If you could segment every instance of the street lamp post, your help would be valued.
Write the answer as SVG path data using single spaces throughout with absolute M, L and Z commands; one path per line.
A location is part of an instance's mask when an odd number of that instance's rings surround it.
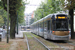
M 7 0 L 7 43 L 9 43 L 9 0 Z
M 17 35 L 18 33 L 18 11 L 17 13 Z

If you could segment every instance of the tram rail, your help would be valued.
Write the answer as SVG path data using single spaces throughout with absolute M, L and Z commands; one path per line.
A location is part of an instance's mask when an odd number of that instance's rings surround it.
M 74 48 L 68 48 L 64 46 L 71 46 L 71 47 L 74 47 L 75 45 L 72 45 L 71 43 L 68 43 L 66 42 L 65 44 L 63 43 L 61 44 L 61 43 L 55 43 L 55 42 L 52 42 L 49 40 L 49 42 L 54 44 L 64 49 L 63 50 L 75 49 Z M 40 37 L 41 38 L 40 41 L 41 41 L 41 39 L 44 39 Z M 37 35 L 36 36 L 37 36 Z M 48 40 L 47 40 L 48 41 Z M 62 44 L 63 44 L 63 45 Z
M 27 44 L 28 50 L 30 50 L 29 44 L 26 34 L 25 36 Z
M 27 47 L 28 47 L 28 50 L 32 50 L 32 47 L 30 43 L 31 40 L 29 41 L 29 39 L 27 38 L 29 35 L 31 38 L 35 39 L 34 41 L 37 43 L 39 43 L 38 45 L 40 45 L 43 46 L 43 48 L 44 50 L 51 50 L 44 44 L 39 40 L 36 37 L 32 36 L 29 32 L 28 35 L 27 34 L 25 34 L 26 42 L 27 42 Z M 33 45 L 35 45 L 35 43 Z M 31 36 L 32 36 L 32 37 Z
M 73 46 L 75 46 L 75 42 L 71 41 L 64 41 Z
M 74 48 L 73 44 L 71 47 L 71 44 L 67 43 L 56 43 L 49 41 L 52 43 L 59 46 L 65 50 L 69 50 L 74 49 L 73 46 Z M 69 47 L 70 47 L 70 48 L 69 49 Z
M 32 37 L 34 37 L 34 39 L 38 41 L 40 43 L 48 50 L 50 50 L 50 48 L 48 48 L 45 44 L 35 37 L 31 34 L 29 33 Z

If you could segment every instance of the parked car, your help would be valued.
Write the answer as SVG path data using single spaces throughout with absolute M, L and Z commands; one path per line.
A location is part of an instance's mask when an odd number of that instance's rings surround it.
M 69 29 L 69 37 L 71 37 L 71 29 Z
M 3 28 L 0 28 L 0 42 L 2 39 Z
M 3 30 L 3 28 L 0 28 L 0 34 L 2 34 Z

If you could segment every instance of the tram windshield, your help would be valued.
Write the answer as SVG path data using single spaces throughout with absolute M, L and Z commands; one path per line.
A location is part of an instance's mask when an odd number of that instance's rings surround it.
M 57 19 L 54 25 L 55 26 L 54 30 L 58 30 L 56 31 L 61 30 L 67 31 L 68 29 L 68 21 L 65 19 Z

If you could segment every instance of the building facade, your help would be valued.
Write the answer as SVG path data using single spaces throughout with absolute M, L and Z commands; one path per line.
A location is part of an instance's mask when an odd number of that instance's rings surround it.
M 30 26 L 31 22 L 31 21 L 34 17 L 34 12 L 27 14 L 25 14 L 25 22 L 26 26 Z

